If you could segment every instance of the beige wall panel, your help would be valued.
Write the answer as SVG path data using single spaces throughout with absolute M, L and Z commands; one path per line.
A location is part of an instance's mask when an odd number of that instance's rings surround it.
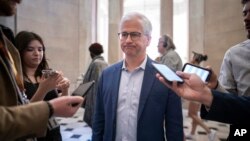
M 188 2 L 190 3 L 189 7 L 189 20 L 190 18 L 189 27 L 190 27 L 189 32 L 189 51 L 193 50 L 204 51 L 208 56 L 208 61 L 203 65 L 211 65 L 218 75 L 220 68 L 222 60 L 227 49 L 236 44 L 246 39 L 246 34 L 244 30 L 243 23 L 242 15 L 241 10 L 242 12 L 242 6 L 240 1 L 230 0 L 193 0 Z
M 121 49 L 119 45 L 119 39 L 117 33 L 120 31 L 118 30 L 120 21 L 122 15 L 123 7 L 122 9 L 123 5 L 122 0 L 109 0 L 109 30 L 108 37 L 109 35 L 108 42 L 108 60 L 110 64 L 116 63 L 118 61 L 122 59 L 122 53 Z
M 236 44 L 246 39 L 244 30 L 243 25 L 242 12 L 241 14 L 242 9 L 242 5 L 241 5 L 240 1 L 230 0 L 210 0 L 205 2 L 205 38 L 205 43 L 204 50 L 210 57 L 209 56 L 208 64 L 212 64 L 213 69 L 214 67 L 215 72 L 219 73 L 220 67 L 225 53 L 227 49 Z
M 160 33 L 161 35 L 166 34 L 167 34 L 171 37 L 173 37 L 173 0 L 162 0 L 160 1 L 161 3 L 160 15 L 161 21 L 160 19 L 161 24 L 160 27 L 161 25 Z
M 191 0 L 193 1 L 189 1 L 189 37 L 189 62 L 192 55 L 192 51 L 201 52 L 201 53 L 204 52 L 204 0 Z

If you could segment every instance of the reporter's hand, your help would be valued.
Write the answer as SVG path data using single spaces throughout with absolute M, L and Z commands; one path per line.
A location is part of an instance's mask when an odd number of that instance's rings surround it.
M 218 85 L 218 80 L 217 76 L 210 66 L 205 67 L 211 70 L 211 74 L 210 79 L 207 84 L 208 87 L 212 89 L 216 89 L 216 88 Z
M 173 90 L 176 94 L 185 99 L 193 101 L 197 101 L 202 103 L 206 105 L 206 106 L 210 106 L 213 98 L 210 90 L 205 84 L 196 74 L 192 74 L 186 73 L 179 71 L 175 72 L 182 78 L 183 78 L 184 82 L 183 84 L 177 84 L 177 82 L 173 82 L 172 85 L 168 84 L 163 77 L 159 74 L 156 75 L 157 78 L 168 87 Z
M 47 93 L 52 90 L 56 88 L 58 83 L 61 81 L 62 81 L 63 77 L 62 76 L 62 72 L 57 71 L 56 73 L 51 76 L 50 76 L 47 78 L 45 78 L 45 75 L 42 75 L 41 79 L 39 79 L 39 86 L 37 90 L 33 96 L 32 97 L 30 101 L 33 102 L 43 100 Z
M 68 78 L 64 77 L 63 78 L 57 85 L 57 88 L 62 91 L 62 95 L 61 93 L 62 96 L 67 96 L 68 94 L 68 90 L 70 86 L 70 82 Z
M 63 96 L 56 98 L 49 101 L 49 104 L 50 102 L 53 108 L 54 112 L 53 116 L 54 114 L 54 116 L 65 117 L 69 117 L 73 116 L 82 104 L 84 99 L 85 98 L 83 98 L 79 96 Z
M 56 72 L 54 75 L 50 76 L 47 78 L 45 78 L 45 75 L 42 75 L 41 79 L 39 83 L 39 87 L 38 89 L 42 91 L 44 92 L 42 93 L 48 94 L 46 93 L 56 88 L 58 83 L 63 80 L 62 73 L 63 72 L 57 71 Z

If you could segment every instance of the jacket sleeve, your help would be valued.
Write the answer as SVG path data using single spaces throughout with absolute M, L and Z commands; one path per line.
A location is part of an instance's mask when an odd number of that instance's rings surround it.
M 208 120 L 212 120 L 226 123 L 233 124 L 249 123 L 250 113 L 250 108 L 249 110 L 250 104 L 250 97 L 248 96 L 237 96 L 233 94 L 229 94 L 223 93 L 216 91 L 212 91 L 213 95 L 213 102 L 208 112 L 203 104 L 201 108 L 201 117 Z
M 183 119 L 182 112 L 181 101 L 180 97 L 173 93 L 175 92 L 172 91 L 170 89 L 168 93 L 169 95 L 166 114 L 165 118 L 165 122 L 166 136 L 168 141 L 183 141 L 184 137 L 182 136 L 184 135 L 183 128 Z
M 99 82 L 98 87 L 98 89 L 96 99 L 96 104 L 94 113 L 93 122 L 93 127 L 92 132 L 93 130 L 92 137 L 92 141 L 103 141 L 104 129 L 104 125 L 105 119 L 103 103 L 102 94 L 103 77 L 103 75 L 102 75 Z
M 0 140 L 13 140 L 24 137 L 37 137 L 44 136 L 46 132 L 47 127 L 47 123 L 49 116 L 49 112 L 48 105 L 43 101 L 39 102 L 31 103 L 30 104 L 17 106 L 8 107 L 4 106 L 0 106 Z

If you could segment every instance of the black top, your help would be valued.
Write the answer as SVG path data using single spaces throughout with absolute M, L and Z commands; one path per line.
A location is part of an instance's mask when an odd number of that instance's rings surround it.
M 47 129 L 47 132 L 45 137 L 43 137 L 37 138 L 37 141 L 62 141 L 62 139 L 60 131 L 60 127 L 57 127 L 51 130 Z M 24 81 L 24 86 L 26 90 L 25 92 L 27 96 L 28 99 L 31 99 L 33 95 L 34 95 L 37 90 L 39 86 L 39 83 L 36 83 L 34 84 L 30 82 L 26 81 Z M 44 101 L 48 101 L 54 98 L 58 97 L 58 95 L 59 91 L 58 91 L 55 89 L 47 93 L 44 99 Z
M 33 95 L 34 95 L 37 90 L 39 86 L 39 83 L 36 83 L 34 84 L 30 82 L 26 81 L 24 83 L 25 90 L 26 89 L 25 93 L 26 93 L 28 99 L 31 99 Z M 58 97 L 58 93 L 57 90 L 53 90 L 49 92 L 48 92 L 45 97 L 44 100 L 47 101 L 55 98 Z

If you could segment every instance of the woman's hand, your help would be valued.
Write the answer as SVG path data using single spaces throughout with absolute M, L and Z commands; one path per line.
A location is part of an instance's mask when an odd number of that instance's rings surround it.
M 68 95 L 68 90 L 70 86 L 70 82 L 68 78 L 64 77 L 63 78 L 57 85 L 57 88 L 62 91 L 62 96 L 64 96 Z
M 39 86 L 36 92 L 33 96 L 30 101 L 32 102 L 37 101 L 43 100 L 47 93 L 52 90 L 57 88 L 58 83 L 62 81 L 63 79 L 62 72 L 58 71 L 55 71 L 57 72 L 52 74 L 54 75 L 51 75 L 45 78 L 45 74 L 44 76 L 43 74 L 39 82 Z

